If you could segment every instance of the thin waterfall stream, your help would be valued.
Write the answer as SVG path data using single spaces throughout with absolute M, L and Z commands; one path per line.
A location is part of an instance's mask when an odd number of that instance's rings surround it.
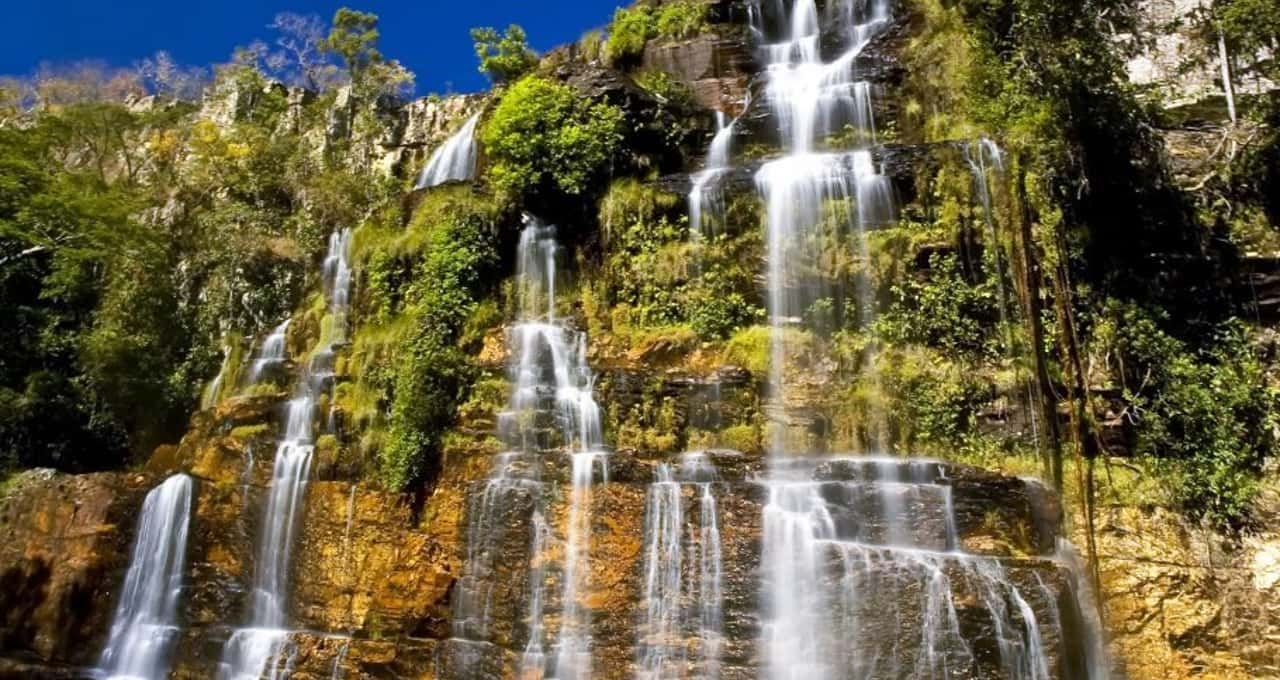
M 476 155 L 475 132 L 481 113 L 476 113 L 467 119 L 463 126 L 432 154 L 419 176 L 415 189 L 424 189 L 434 187 L 449 182 L 471 180 L 475 175 Z
M 288 657 L 287 598 L 295 535 L 303 512 L 315 445 L 314 423 L 318 398 L 331 387 L 335 350 L 345 339 L 351 280 L 349 261 L 351 230 L 335 232 L 331 237 L 321 271 L 329 306 L 319 345 L 299 373 L 286 409 L 286 429 L 277 449 L 255 559 L 250 595 L 250 612 L 247 625 L 234 631 L 224 646 L 218 672 L 220 680 L 256 680 L 262 677 L 287 677 Z M 259 360 L 284 361 L 287 321 L 279 325 L 265 344 Z

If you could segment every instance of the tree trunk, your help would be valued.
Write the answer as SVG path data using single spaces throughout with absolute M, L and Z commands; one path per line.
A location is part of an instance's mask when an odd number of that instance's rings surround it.
M 1035 250 L 1031 213 L 1027 198 L 1025 162 L 1019 157 L 1014 160 L 1017 167 L 1015 211 L 1018 227 L 1012 264 L 1018 285 L 1022 309 L 1030 339 L 1033 367 L 1044 424 L 1043 462 L 1045 471 L 1060 494 L 1063 489 L 1063 471 L 1061 439 L 1056 406 L 1058 401 L 1049 376 L 1045 346 L 1045 333 L 1042 315 L 1044 309 L 1041 294 L 1041 283 L 1042 274 Z

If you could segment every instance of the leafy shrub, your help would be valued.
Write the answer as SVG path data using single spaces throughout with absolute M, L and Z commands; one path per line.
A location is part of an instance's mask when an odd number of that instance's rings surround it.
M 584 62 L 591 63 L 600 59 L 604 54 L 604 38 L 603 33 L 599 30 L 591 30 L 583 34 L 579 39 L 577 46 L 577 53 L 579 58 Z
M 674 78 L 668 72 L 655 70 L 638 72 L 634 77 L 635 81 L 638 85 L 656 96 L 670 107 L 680 109 L 694 106 L 693 94 L 688 86 Z
M 526 35 L 522 27 L 511 24 L 504 35 L 499 35 L 496 29 L 488 27 L 472 29 L 471 34 L 477 56 L 480 61 L 479 70 L 490 78 L 493 83 L 498 84 L 514 82 L 537 66 L 537 57 L 528 45 Z
M 1174 499 L 1192 514 L 1206 516 L 1220 523 L 1234 523 L 1245 516 L 1258 490 L 1258 476 L 1264 458 L 1275 451 L 1272 410 L 1277 394 L 1267 385 L 1263 367 L 1247 341 L 1242 326 L 1233 321 L 1221 325 L 1203 350 L 1195 351 L 1163 330 L 1153 315 L 1135 306 L 1113 304 L 1096 334 L 1116 364 L 1114 371 L 1120 378 L 1127 418 L 1135 427 L 1135 451 L 1170 472 L 1169 481 Z
M 497 264 L 496 242 L 498 214 L 494 208 L 468 194 L 458 193 L 422 205 L 409 229 L 427 231 L 420 258 L 405 294 L 405 313 L 411 320 L 411 334 L 397 352 L 393 371 L 384 378 L 392 395 L 387 438 L 377 457 L 383 483 L 391 489 L 403 489 L 429 472 L 433 456 L 439 452 L 440 436 L 454 419 L 458 405 L 466 401 L 466 392 L 475 377 L 467 355 L 457 345 L 466 323 L 477 306 L 481 291 L 490 285 L 490 274 Z
M 725 348 L 724 363 L 741 366 L 755 375 L 762 377 L 768 374 L 770 363 L 770 355 L 772 335 L 771 328 L 764 326 L 753 326 L 737 331 L 729 340 Z
M 534 76 L 529 76 L 516 83 L 505 95 L 482 132 L 482 140 L 491 163 L 489 178 L 494 185 L 509 195 L 518 196 L 531 193 L 554 192 L 575 196 L 583 195 L 593 183 L 606 172 L 622 139 L 624 115 L 619 108 L 604 102 L 593 102 L 580 96 L 569 86 Z
M 999 327 L 998 290 L 993 282 L 984 280 L 975 284 L 966 280 L 955 255 L 934 254 L 930 259 L 929 277 L 909 277 L 894 289 L 895 300 L 890 310 L 876 321 L 877 331 L 887 340 L 901 344 L 918 344 L 958 353 L 971 358 L 994 357 L 999 353 Z
M 609 63 L 619 68 L 635 64 L 643 53 L 647 41 L 657 35 L 657 24 L 652 9 L 648 6 L 642 5 L 628 9 L 619 9 L 615 12 L 604 48 L 604 56 Z
M 658 13 L 656 20 L 656 31 L 659 37 L 667 39 L 680 40 L 692 37 L 704 31 L 707 26 L 707 18 L 708 4 L 699 0 L 680 0 L 663 5 Z

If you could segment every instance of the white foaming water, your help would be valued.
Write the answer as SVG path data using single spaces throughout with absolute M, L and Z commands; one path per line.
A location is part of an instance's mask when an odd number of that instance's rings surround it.
M 710 144 L 704 169 L 692 176 L 692 188 L 687 198 L 689 209 L 691 239 L 704 238 L 704 212 L 711 213 L 712 219 L 718 219 L 723 210 L 723 196 L 717 185 L 720 177 L 729 167 L 732 137 L 737 120 L 728 123 L 726 113 L 716 110 L 717 131 Z
M 223 350 L 223 357 L 217 374 L 206 388 L 202 396 L 201 405 L 201 410 L 206 410 L 211 408 L 217 404 L 221 398 L 222 388 L 225 381 L 225 374 L 227 371 L 233 351 L 232 345 L 224 345 Z
M 266 370 L 283 364 L 286 359 L 286 351 L 287 331 L 292 319 L 287 319 L 273 329 L 265 340 L 252 366 L 249 378 L 249 384 L 255 384 L 260 380 Z
M 682 538 L 684 523 L 681 485 L 672 478 L 669 466 L 661 464 L 656 471 L 657 480 L 649 487 L 645 523 L 647 538 L 644 587 L 645 621 L 640 631 L 641 636 L 640 669 L 636 677 L 654 680 L 679 676 L 679 669 L 683 667 L 685 655 L 681 617 L 681 586 L 683 553 Z
M 768 471 L 762 482 L 769 496 L 763 512 L 763 582 L 762 641 L 766 676 L 775 680 L 829 680 L 969 677 L 983 667 L 1012 680 L 1049 680 L 1051 669 L 1036 611 L 1060 618 L 1056 600 L 1034 589 L 1038 610 L 995 558 L 963 553 L 958 539 L 951 485 L 939 463 L 882 458 L 805 459 L 792 450 L 779 422 Z M 886 0 L 836 0 L 826 3 L 826 24 L 847 45 L 843 54 L 828 63 L 822 60 L 823 37 L 815 0 L 763 0 L 752 5 L 753 32 L 761 42 L 767 77 L 765 91 L 786 155 L 763 166 L 755 178 L 767 208 L 766 232 L 768 305 L 772 326 L 770 396 L 779 405 L 787 403 L 787 329 L 802 325 L 807 308 L 825 293 L 809 272 L 821 264 L 813 242 L 829 238 L 831 226 L 852 235 L 859 255 L 867 262 L 866 230 L 894 222 L 894 205 L 890 183 L 877 168 L 871 152 L 876 136 L 872 85 L 856 76 L 858 58 L 890 21 Z M 959 610 L 981 612 L 997 658 L 972 648 Z M 870 284 L 861 282 L 857 297 L 864 329 L 873 321 L 875 303 Z M 836 133 L 853 148 L 820 152 Z M 886 450 L 884 428 L 871 432 L 873 450 Z M 868 378 L 875 377 L 875 359 L 869 355 L 864 363 Z M 979 150 L 985 163 L 999 157 L 987 145 Z M 772 25 L 782 25 L 780 37 L 771 37 Z
M 133 553 L 113 620 L 108 641 L 100 656 L 99 667 L 108 679 L 157 680 L 168 676 L 171 649 L 179 631 L 177 613 L 181 591 L 193 497 L 193 482 L 190 476 L 179 474 L 171 477 L 146 495 L 139 520 Z
M 762 166 L 755 181 L 767 204 L 768 307 L 772 326 L 770 384 L 773 400 L 783 403 L 787 328 L 797 325 L 811 305 L 822 296 L 807 274 L 819 257 L 814 249 L 827 205 L 834 200 L 849 206 L 847 222 L 840 227 L 853 234 L 861 255 L 866 256 L 865 229 L 893 221 L 892 193 L 887 179 L 878 173 L 869 150 L 875 136 L 871 84 L 856 78 L 856 59 L 888 22 L 885 0 L 847 0 L 828 7 L 828 19 L 846 39 L 849 45 L 844 54 L 828 64 L 822 61 L 818 5 L 814 0 L 776 0 L 767 6 L 756 4 L 752 10 L 754 33 L 765 42 L 762 50 L 766 66 L 766 97 L 788 155 Z M 829 136 L 848 127 L 854 128 L 856 147 L 850 151 L 818 153 L 814 150 Z M 868 316 L 873 300 L 869 284 L 859 284 L 860 308 Z M 768 42 L 770 17 L 785 25 L 780 41 Z M 773 448 L 778 454 L 786 447 L 783 428 L 777 428 Z
M 471 180 L 474 176 L 476 159 L 475 130 L 480 117 L 480 113 L 476 113 L 467 120 L 461 128 L 433 153 L 422 171 L 414 189 L 430 188 L 447 182 Z
M 585 567 L 589 561 L 591 492 L 595 478 L 607 479 L 607 456 L 604 451 L 600 409 L 592 394 L 593 377 L 586 360 L 586 336 L 556 317 L 557 251 L 554 228 L 528 217 L 517 252 L 516 294 L 520 321 L 509 330 L 508 345 L 512 348 L 510 372 L 513 388 L 508 409 L 498 416 L 499 437 L 511 448 L 495 457 L 492 472 L 482 488 L 469 494 L 467 559 L 453 604 L 456 660 L 463 675 L 474 670 L 484 646 L 491 643 L 489 625 L 496 554 L 508 531 L 508 512 L 528 506 L 530 519 L 528 596 L 524 611 L 529 635 L 520 662 L 520 678 L 554 677 L 563 680 L 583 680 L 591 675 L 590 613 L 579 604 L 579 592 L 588 582 Z M 571 484 L 560 577 L 562 585 L 558 635 L 554 641 L 547 641 L 545 554 L 555 536 L 547 519 L 547 496 L 542 478 L 543 456 L 553 449 L 567 453 L 571 467 Z
M 716 477 L 715 467 L 703 452 L 691 452 L 681 456 L 677 473 L 673 474 L 669 465 L 663 464 L 656 469 L 656 480 L 649 488 L 645 520 L 646 540 L 644 593 L 645 619 L 639 631 L 637 678 L 644 680 L 660 680 L 683 677 L 690 658 L 687 641 L 691 633 L 697 640 L 697 678 L 712 679 L 719 678 L 722 641 L 722 572 L 720 538 L 713 485 Z M 691 531 L 687 542 L 694 554 L 691 561 L 698 573 L 685 575 L 686 516 L 684 510 L 684 484 L 697 489 L 699 509 L 697 531 Z M 691 591 L 696 587 L 696 602 Z
M 765 638 L 769 677 L 793 680 L 965 677 L 977 667 L 998 663 L 999 677 L 1014 680 L 1048 680 L 1051 676 L 1040 623 L 1032 606 L 996 558 L 958 552 L 949 486 L 937 465 L 912 462 L 869 461 L 847 469 L 849 478 L 834 480 L 818 473 L 819 461 L 794 460 L 775 469 L 766 485 L 770 496 L 764 512 L 765 536 L 763 563 L 767 576 Z M 966 637 L 960 607 L 981 611 L 997 650 L 998 659 L 981 659 Z M 1057 619 L 1056 598 L 1041 597 L 1041 604 Z M 873 627 L 896 626 L 890 635 Z
M 255 558 L 248 625 L 234 631 L 224 646 L 217 676 L 222 680 L 256 680 L 264 676 L 271 678 L 288 677 L 293 655 L 287 628 L 287 597 L 293 544 L 304 506 L 315 444 L 313 426 L 317 396 L 332 377 L 333 353 L 338 339 L 345 338 L 351 279 L 348 257 L 351 235 L 348 229 L 331 235 L 322 271 L 330 312 L 328 326 L 322 334 L 329 337 L 298 377 L 292 399 L 288 402 L 285 433 L 276 450 L 271 481 Z M 287 326 L 287 321 L 277 329 L 282 339 Z M 273 341 L 269 338 L 263 353 Z

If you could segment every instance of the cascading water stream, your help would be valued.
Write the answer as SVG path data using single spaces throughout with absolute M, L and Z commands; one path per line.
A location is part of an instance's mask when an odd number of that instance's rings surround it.
M 646 538 L 644 584 L 645 619 L 640 629 L 637 677 L 641 680 L 662 680 L 682 677 L 690 657 L 687 640 L 691 634 L 697 641 L 697 678 L 712 680 L 719 677 L 722 640 L 722 567 L 717 505 L 714 490 L 716 469 L 705 452 L 683 454 L 675 471 L 667 464 L 660 464 L 648 492 L 645 522 Z M 682 490 L 688 486 L 697 489 L 698 512 L 696 530 L 685 514 L 685 496 Z M 685 556 L 686 544 L 692 552 L 688 561 Z
M 454 601 L 454 640 L 461 649 L 456 661 L 465 675 L 480 659 L 480 647 L 490 642 L 490 609 L 498 547 L 509 529 L 502 522 L 511 508 L 527 504 L 530 518 L 528 595 L 524 612 L 529 635 L 520 662 L 520 678 L 554 677 L 563 680 L 585 680 L 591 673 L 590 614 L 579 603 L 589 557 L 591 492 L 596 478 L 607 479 L 607 456 L 604 452 L 600 410 L 592 394 L 593 376 L 586 362 L 586 337 L 557 318 L 556 299 L 558 246 L 553 228 L 528 217 L 518 245 L 516 291 L 520 319 L 508 332 L 508 345 L 513 349 L 510 373 L 514 385 L 508 409 L 498 416 L 499 437 L 510 449 L 496 456 L 489 479 L 469 496 L 466 564 Z M 569 501 L 560 575 L 561 589 L 558 633 L 550 654 L 544 617 L 547 603 L 545 555 L 554 534 L 548 519 L 548 493 L 542 477 L 545 455 L 567 454 L 570 473 Z
M 282 365 L 286 360 L 286 352 L 287 332 L 292 319 L 287 319 L 272 330 L 264 341 L 259 353 L 252 366 L 248 380 L 250 385 L 255 384 L 260 381 L 267 371 Z
M 822 35 L 815 0 L 797 0 L 789 6 L 781 1 L 752 9 L 754 33 L 765 43 L 762 47 L 766 73 L 765 96 L 787 155 L 764 165 L 756 175 L 756 183 L 767 204 L 766 230 L 768 306 L 771 324 L 770 390 L 775 410 L 785 410 L 787 400 L 789 330 L 798 327 L 811 306 L 824 296 L 819 283 L 811 280 L 805 272 L 818 258 L 814 243 L 823 235 L 825 210 L 830 203 L 848 206 L 842 231 L 851 232 L 861 256 L 866 258 L 865 229 L 893 221 L 892 192 L 887 179 L 877 171 L 870 150 L 875 136 L 870 83 L 856 79 L 856 59 L 889 20 L 884 0 L 847 0 L 847 12 L 828 8 L 837 28 L 851 43 L 846 53 L 828 64 L 820 59 Z M 851 151 L 817 152 L 829 136 L 852 125 L 856 146 Z M 866 323 L 874 303 L 869 285 L 860 285 L 859 307 Z M 775 427 L 771 449 L 780 454 L 789 448 L 784 427 Z M 784 25 L 780 41 L 770 42 L 770 18 Z M 780 412 L 775 422 L 784 423 L 787 417 Z
M 723 210 L 723 196 L 717 185 L 720 177 L 729 167 L 732 137 L 737 120 L 728 123 L 726 114 L 721 111 L 715 111 L 717 130 L 710 145 L 704 168 L 692 177 L 692 187 L 687 198 L 690 223 L 690 237 L 695 240 L 706 238 L 708 225 L 704 224 L 704 214 L 709 212 L 713 221 L 719 218 Z
M 224 384 L 233 352 L 233 347 L 229 344 L 223 346 L 223 357 L 217 374 L 207 387 L 202 395 L 201 404 L 201 409 L 206 410 L 216 405 L 221 398 Z
M 852 234 L 858 256 L 869 262 L 865 231 L 894 221 L 892 186 L 876 167 L 872 151 L 876 139 L 872 84 L 857 78 L 858 58 L 889 23 L 887 0 L 848 0 L 828 2 L 823 24 L 815 0 L 776 0 L 752 5 L 752 26 L 766 65 L 765 93 L 786 155 L 762 166 L 755 179 L 767 209 L 766 228 L 768 306 L 772 330 L 769 385 L 774 429 L 769 469 L 760 480 L 768 494 L 763 513 L 762 641 L 766 676 L 775 680 L 968 677 L 994 661 L 971 646 L 962 611 L 978 611 L 990 625 L 999 677 L 1015 680 L 1048 680 L 1052 674 L 1036 611 L 997 558 L 964 553 L 957 534 L 951 483 L 941 465 L 925 460 L 865 457 L 809 459 L 786 434 L 790 396 L 789 342 L 794 330 L 804 330 L 807 309 L 827 293 L 810 272 L 820 263 L 814 242 L 832 237 L 831 228 Z M 858 282 L 858 318 L 865 330 L 874 319 L 876 301 L 869 283 Z M 871 413 L 870 450 L 886 451 L 885 429 Z M 822 61 L 823 46 L 842 39 L 847 50 L 831 62 Z M 821 151 L 836 132 L 851 149 Z M 862 369 L 875 385 L 875 357 L 866 356 Z M 1055 600 L 1040 605 L 1057 615 Z M 822 24 L 834 33 L 824 37 Z
M 218 674 L 220 680 L 257 680 L 262 677 L 288 677 L 289 659 L 281 669 L 281 658 L 287 647 L 288 638 L 286 602 L 294 537 L 303 509 L 315 444 L 313 426 L 317 398 L 328 387 L 333 376 L 333 354 L 336 346 L 345 339 L 351 277 L 349 264 L 350 230 L 343 230 L 330 237 L 322 272 L 329 303 L 329 314 L 324 324 L 320 345 L 299 375 L 287 407 L 286 430 L 277 448 L 256 555 L 248 626 L 234 631 L 224 646 Z M 283 355 L 285 323 L 278 328 L 280 351 Z M 275 341 L 270 338 L 264 345 L 263 356 Z
M 183 584 L 183 575 L 194 491 L 192 477 L 178 473 L 148 493 L 143 504 L 131 559 L 106 645 L 101 654 L 99 665 L 106 678 L 122 680 L 159 680 L 168 676 L 169 656 L 178 633 L 178 606 Z
M 463 126 L 432 154 L 422 171 L 415 186 L 416 190 L 434 187 L 451 181 L 464 181 L 472 179 L 475 173 L 476 156 L 475 132 L 481 113 L 476 113 L 466 120 Z

